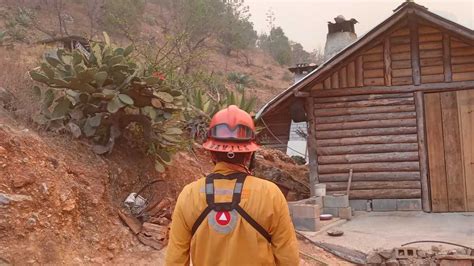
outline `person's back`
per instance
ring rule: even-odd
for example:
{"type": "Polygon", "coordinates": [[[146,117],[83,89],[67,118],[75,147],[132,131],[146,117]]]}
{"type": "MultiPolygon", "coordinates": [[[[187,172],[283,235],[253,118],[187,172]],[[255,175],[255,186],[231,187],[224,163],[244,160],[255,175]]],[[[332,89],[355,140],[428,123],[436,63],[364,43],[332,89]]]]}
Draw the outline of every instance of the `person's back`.
{"type": "Polygon", "coordinates": [[[235,106],[230,107],[217,113],[211,122],[208,139],[203,147],[211,151],[212,158],[216,165],[213,173],[186,186],[179,196],[173,215],[166,259],[166,265],[189,265],[191,260],[194,266],[207,265],[299,265],[297,241],[285,198],[277,186],[271,182],[252,176],[246,166],[251,160],[253,152],[259,147],[254,143],[254,125],[249,115],[235,106]]]}

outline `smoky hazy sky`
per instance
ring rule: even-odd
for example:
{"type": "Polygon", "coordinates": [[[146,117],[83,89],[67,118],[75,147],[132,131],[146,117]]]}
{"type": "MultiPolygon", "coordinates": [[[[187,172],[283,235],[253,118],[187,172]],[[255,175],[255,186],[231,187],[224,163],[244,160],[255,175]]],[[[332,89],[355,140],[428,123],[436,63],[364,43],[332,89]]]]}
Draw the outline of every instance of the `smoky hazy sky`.
{"type": "MultiPolygon", "coordinates": [[[[324,48],[327,30],[327,22],[332,21],[338,15],[343,15],[346,19],[355,18],[360,22],[356,26],[356,32],[358,36],[368,31],[387,18],[392,14],[394,9],[405,0],[245,0],[245,3],[250,7],[251,19],[258,33],[269,32],[269,27],[265,17],[269,9],[273,10],[276,20],[274,25],[282,27],[288,37],[292,40],[301,43],[307,51],[311,51],[316,48],[324,48]]],[[[442,16],[471,29],[474,29],[474,0],[415,0],[416,3],[427,7],[430,11],[442,16]]]]}

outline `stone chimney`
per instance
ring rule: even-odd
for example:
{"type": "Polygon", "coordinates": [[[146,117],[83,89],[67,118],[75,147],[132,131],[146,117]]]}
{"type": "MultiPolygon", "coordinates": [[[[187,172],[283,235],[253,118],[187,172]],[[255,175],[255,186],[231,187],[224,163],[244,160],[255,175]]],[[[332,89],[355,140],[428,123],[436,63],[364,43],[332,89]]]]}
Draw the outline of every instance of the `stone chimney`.
{"type": "Polygon", "coordinates": [[[330,58],[348,45],[356,40],[357,36],[355,32],[354,26],[358,21],[354,19],[346,20],[341,14],[334,19],[336,23],[328,22],[328,32],[327,37],[324,54],[324,61],[330,58]]]}

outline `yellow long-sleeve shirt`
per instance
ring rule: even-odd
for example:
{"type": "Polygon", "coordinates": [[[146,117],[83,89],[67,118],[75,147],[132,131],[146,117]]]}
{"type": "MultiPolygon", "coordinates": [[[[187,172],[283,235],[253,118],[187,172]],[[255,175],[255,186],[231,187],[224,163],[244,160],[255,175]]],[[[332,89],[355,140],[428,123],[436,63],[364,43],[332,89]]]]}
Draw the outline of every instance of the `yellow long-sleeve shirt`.
{"type": "MultiPolygon", "coordinates": [[[[189,265],[191,259],[194,266],[233,265],[299,265],[298,247],[293,225],[290,218],[287,203],[282,193],[276,185],[268,181],[248,175],[244,183],[240,205],[244,210],[268,232],[272,238],[270,243],[253,227],[238,214],[230,232],[216,231],[216,221],[208,221],[220,218],[211,214],[202,223],[193,236],[191,230],[198,217],[207,206],[205,192],[205,178],[200,179],[186,186],[179,196],[174,210],[166,259],[166,264],[170,266],[175,265],[189,265]]],[[[230,202],[232,198],[232,191],[236,180],[216,179],[214,183],[215,189],[215,202],[230,202]]],[[[236,165],[221,162],[215,165],[214,172],[225,175],[237,172],[246,172],[243,167],[236,165]]]]}

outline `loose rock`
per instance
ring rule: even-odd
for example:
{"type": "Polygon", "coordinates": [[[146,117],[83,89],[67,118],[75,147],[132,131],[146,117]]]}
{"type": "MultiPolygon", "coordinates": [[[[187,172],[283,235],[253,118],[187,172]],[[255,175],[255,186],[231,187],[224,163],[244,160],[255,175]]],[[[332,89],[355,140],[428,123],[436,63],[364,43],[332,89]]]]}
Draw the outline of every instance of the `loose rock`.
{"type": "Polygon", "coordinates": [[[374,252],[370,252],[367,256],[366,262],[368,263],[366,264],[381,264],[383,261],[383,259],[378,253],[374,252]]]}

